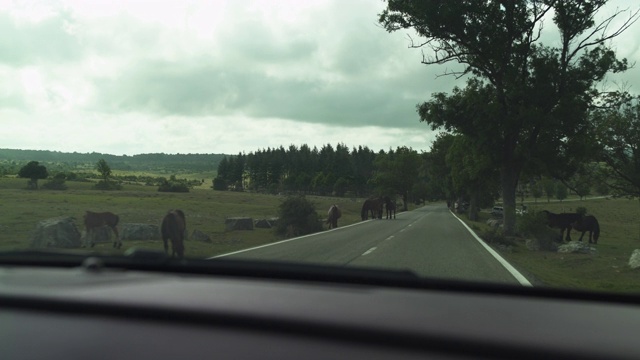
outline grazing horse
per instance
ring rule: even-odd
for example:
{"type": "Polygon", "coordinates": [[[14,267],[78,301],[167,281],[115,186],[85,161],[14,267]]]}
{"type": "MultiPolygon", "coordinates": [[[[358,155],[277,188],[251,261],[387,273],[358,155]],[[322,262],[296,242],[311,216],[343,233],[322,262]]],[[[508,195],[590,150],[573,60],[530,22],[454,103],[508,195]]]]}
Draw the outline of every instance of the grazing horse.
{"type": "MultiPolygon", "coordinates": [[[[88,211],[85,212],[84,219],[84,223],[86,230],[86,235],[87,239],[91,239],[93,234],[93,230],[102,226],[107,226],[112,229],[115,235],[114,248],[120,248],[122,245],[117,228],[117,225],[119,221],[119,216],[114,214],[110,212],[103,212],[99,213],[88,211]]],[[[91,240],[91,248],[96,244],[91,240]]]]}
{"type": "Polygon", "coordinates": [[[581,231],[581,235],[578,241],[582,241],[584,235],[586,231],[589,231],[589,243],[593,243],[597,244],[598,238],[599,238],[600,230],[599,224],[595,216],[589,215],[583,217],[579,220],[571,224],[576,231],[581,231]]]}
{"type": "Polygon", "coordinates": [[[580,220],[582,215],[575,213],[562,213],[558,214],[552,213],[546,210],[542,211],[547,214],[548,225],[553,228],[557,228],[561,229],[561,240],[564,236],[565,229],[567,230],[566,241],[571,241],[570,234],[572,228],[572,224],[580,220]]]}
{"type": "Polygon", "coordinates": [[[383,199],[385,204],[386,212],[386,219],[396,218],[396,206],[395,201],[392,201],[389,196],[385,196],[383,199]]]}
{"type": "Polygon", "coordinates": [[[184,212],[176,209],[177,210],[170,210],[165,216],[162,221],[161,230],[165,251],[168,255],[168,240],[171,239],[172,249],[172,257],[177,256],[181,259],[184,255],[184,236],[186,229],[186,220],[184,212]]]}
{"type": "Polygon", "coordinates": [[[365,200],[363,204],[361,212],[361,216],[362,220],[368,220],[368,213],[371,212],[372,219],[376,218],[380,219],[382,218],[382,214],[383,202],[381,198],[370,198],[365,200]]]}
{"type": "Polygon", "coordinates": [[[328,213],[328,217],[326,221],[329,225],[329,228],[337,228],[338,226],[337,222],[338,220],[341,216],[341,211],[337,205],[334,204],[329,208],[328,213]]]}

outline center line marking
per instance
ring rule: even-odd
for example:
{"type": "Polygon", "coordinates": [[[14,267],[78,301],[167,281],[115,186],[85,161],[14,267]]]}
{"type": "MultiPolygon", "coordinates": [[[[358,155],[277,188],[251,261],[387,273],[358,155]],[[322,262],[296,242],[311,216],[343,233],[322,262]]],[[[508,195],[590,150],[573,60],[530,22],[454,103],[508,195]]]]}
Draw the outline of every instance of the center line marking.
{"type": "Polygon", "coordinates": [[[386,239],[384,240],[389,240],[393,238],[394,238],[393,234],[392,236],[390,236],[386,239]]]}
{"type": "Polygon", "coordinates": [[[373,247],[371,248],[362,254],[362,256],[368,255],[369,254],[374,251],[377,247],[373,247]]]}

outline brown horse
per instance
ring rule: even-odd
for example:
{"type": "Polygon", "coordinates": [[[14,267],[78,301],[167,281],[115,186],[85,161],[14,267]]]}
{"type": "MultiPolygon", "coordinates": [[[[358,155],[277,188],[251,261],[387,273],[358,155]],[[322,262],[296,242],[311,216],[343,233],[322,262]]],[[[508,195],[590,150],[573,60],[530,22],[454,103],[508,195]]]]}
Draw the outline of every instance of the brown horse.
{"type": "Polygon", "coordinates": [[[184,235],[186,231],[186,220],[184,212],[176,209],[177,210],[170,210],[165,216],[162,221],[161,230],[165,251],[168,255],[168,240],[171,239],[172,249],[172,257],[177,256],[181,259],[184,255],[184,235]]]}
{"type": "Polygon", "coordinates": [[[396,218],[396,206],[395,201],[392,201],[389,196],[385,196],[383,199],[385,204],[386,212],[386,219],[396,218]]]}
{"type": "Polygon", "coordinates": [[[328,217],[326,221],[327,224],[329,224],[329,228],[336,228],[338,227],[337,222],[338,220],[341,216],[341,211],[337,205],[334,204],[329,208],[328,213],[328,217]]]}
{"type": "Polygon", "coordinates": [[[548,225],[553,228],[557,228],[561,229],[561,240],[564,236],[565,229],[567,230],[566,241],[571,241],[570,234],[572,228],[572,224],[580,220],[582,215],[575,213],[562,213],[558,214],[552,213],[546,210],[542,211],[547,214],[548,225]]]}
{"type": "MultiPolygon", "coordinates": [[[[119,216],[114,214],[110,212],[103,212],[99,213],[88,211],[85,212],[84,219],[84,223],[86,230],[86,235],[87,239],[91,239],[93,234],[93,230],[102,226],[107,226],[112,229],[115,235],[114,248],[120,248],[122,245],[117,228],[117,225],[119,221],[119,216]]],[[[95,244],[92,239],[91,241],[91,246],[92,248],[95,244]]]]}
{"type": "Polygon", "coordinates": [[[593,243],[597,244],[598,239],[600,234],[600,229],[599,224],[595,216],[589,215],[583,217],[579,220],[571,224],[576,231],[581,231],[581,235],[578,241],[582,241],[584,235],[586,231],[589,231],[589,243],[593,243]]]}
{"type": "Polygon", "coordinates": [[[365,200],[363,204],[361,212],[361,216],[362,220],[368,220],[368,214],[370,211],[372,219],[376,218],[380,219],[382,218],[383,202],[382,198],[370,198],[365,200]]]}

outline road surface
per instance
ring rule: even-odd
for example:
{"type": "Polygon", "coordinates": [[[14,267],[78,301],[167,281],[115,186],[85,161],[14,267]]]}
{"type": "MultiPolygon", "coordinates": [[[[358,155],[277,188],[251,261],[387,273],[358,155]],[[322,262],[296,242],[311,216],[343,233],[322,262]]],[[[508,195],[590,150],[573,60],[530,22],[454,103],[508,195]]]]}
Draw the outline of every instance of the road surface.
{"type": "Polygon", "coordinates": [[[433,204],[408,212],[399,213],[396,219],[371,220],[311,235],[217,256],[230,258],[290,261],[343,266],[371,267],[393,269],[409,269],[418,275],[427,277],[530,285],[528,281],[497,254],[478,239],[442,204],[433,204]]]}

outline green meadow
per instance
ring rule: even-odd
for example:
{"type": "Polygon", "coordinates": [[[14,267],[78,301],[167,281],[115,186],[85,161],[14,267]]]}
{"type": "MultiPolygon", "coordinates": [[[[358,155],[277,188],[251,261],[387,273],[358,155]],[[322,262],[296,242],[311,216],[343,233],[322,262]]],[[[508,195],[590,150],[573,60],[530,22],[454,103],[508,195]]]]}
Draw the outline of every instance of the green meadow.
{"type": "MultiPolygon", "coordinates": [[[[640,271],[631,269],[627,264],[634,249],[640,249],[640,202],[636,200],[598,198],[596,199],[546,202],[546,200],[528,203],[528,211],[548,210],[555,213],[568,212],[575,212],[577,207],[585,207],[588,213],[595,216],[598,220],[601,231],[598,243],[590,245],[596,249],[596,254],[578,254],[541,251],[531,251],[525,245],[525,239],[516,239],[508,251],[501,249],[501,255],[526,276],[532,279],[534,285],[602,291],[631,292],[640,292],[640,271]]],[[[491,216],[487,213],[482,213],[481,222],[466,222],[480,234],[489,227],[484,223],[491,216]]],[[[574,230],[570,233],[572,240],[578,240],[581,235],[574,230]]],[[[584,236],[583,241],[588,243],[588,231],[584,236]]]]}
{"type": "MultiPolygon", "coordinates": [[[[189,235],[196,229],[205,233],[211,237],[213,243],[207,243],[187,240],[185,255],[191,257],[206,257],[281,240],[272,229],[255,229],[251,231],[225,231],[225,218],[242,216],[257,219],[276,217],[283,196],[242,192],[212,191],[210,177],[203,185],[195,187],[188,193],[174,193],[158,192],[156,186],[126,185],[119,191],[101,191],[92,189],[94,182],[77,182],[67,181],[68,190],[61,191],[40,189],[35,191],[26,189],[26,180],[9,177],[0,178],[0,250],[24,249],[29,247],[32,233],[40,220],[61,216],[72,216],[81,232],[85,229],[81,221],[86,210],[98,212],[109,211],[120,215],[120,223],[134,223],[159,224],[168,210],[177,208],[183,210],[187,216],[187,227],[189,235]]],[[[354,199],[307,196],[315,205],[321,219],[332,203],[338,204],[343,211],[343,215],[339,222],[340,226],[356,222],[360,219],[360,201],[354,199]]],[[[97,244],[94,250],[109,253],[118,254],[131,247],[162,249],[162,241],[124,241],[122,249],[116,250],[105,244],[97,244]]]]}

